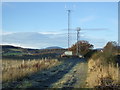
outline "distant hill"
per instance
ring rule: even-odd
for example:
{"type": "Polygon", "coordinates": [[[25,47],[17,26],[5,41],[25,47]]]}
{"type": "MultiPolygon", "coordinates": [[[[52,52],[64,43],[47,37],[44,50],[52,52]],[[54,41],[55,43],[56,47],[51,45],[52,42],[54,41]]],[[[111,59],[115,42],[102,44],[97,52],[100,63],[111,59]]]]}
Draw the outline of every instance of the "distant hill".
{"type": "Polygon", "coordinates": [[[103,48],[97,48],[93,50],[99,51],[103,50],[103,48]]]}
{"type": "Polygon", "coordinates": [[[64,49],[62,47],[54,46],[45,48],[46,49],[64,49]]]}
{"type": "Polygon", "coordinates": [[[9,45],[0,45],[1,48],[2,46],[2,49],[20,49],[21,47],[9,45]]]}
{"type": "Polygon", "coordinates": [[[65,51],[67,50],[65,49],[60,48],[62,47],[55,47],[57,46],[53,47],[49,47],[45,49],[36,49],[24,48],[10,45],[0,45],[1,46],[2,46],[2,58],[14,58],[21,59],[19,58],[24,59],[38,59],[36,58],[40,59],[38,58],[52,57],[50,58],[56,57],[60,55],[65,51]]]}

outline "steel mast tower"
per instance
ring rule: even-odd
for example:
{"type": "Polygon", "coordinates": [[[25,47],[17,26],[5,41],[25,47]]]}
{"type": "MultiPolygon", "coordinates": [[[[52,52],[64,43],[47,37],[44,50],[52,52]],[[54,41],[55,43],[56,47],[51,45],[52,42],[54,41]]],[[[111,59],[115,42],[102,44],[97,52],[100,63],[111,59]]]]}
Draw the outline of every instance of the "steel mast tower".
{"type": "Polygon", "coordinates": [[[70,39],[69,41],[70,37],[69,39],[70,35],[70,16],[71,10],[67,10],[68,14],[68,51],[69,51],[70,39]]]}
{"type": "Polygon", "coordinates": [[[80,27],[77,27],[77,37],[76,50],[76,55],[78,55],[79,57],[80,51],[79,41],[80,35],[79,36],[80,33],[80,29],[81,31],[80,27]]]}

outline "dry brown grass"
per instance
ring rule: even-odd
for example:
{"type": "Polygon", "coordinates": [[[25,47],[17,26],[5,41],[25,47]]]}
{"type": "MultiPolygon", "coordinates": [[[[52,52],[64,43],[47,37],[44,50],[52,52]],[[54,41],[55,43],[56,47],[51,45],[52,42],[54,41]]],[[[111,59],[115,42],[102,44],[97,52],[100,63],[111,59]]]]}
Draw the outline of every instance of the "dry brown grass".
{"type": "Polygon", "coordinates": [[[96,60],[94,60],[90,59],[88,63],[88,77],[86,81],[87,82],[87,86],[91,88],[95,87],[96,86],[105,86],[116,85],[120,84],[120,78],[119,80],[120,71],[117,63],[115,66],[113,63],[109,63],[109,65],[106,65],[102,64],[102,61],[98,59],[96,60]]]}
{"type": "Polygon", "coordinates": [[[61,62],[56,59],[48,60],[50,59],[43,59],[41,60],[2,60],[2,82],[10,81],[13,80],[11,81],[16,80],[22,78],[25,76],[29,75],[36,72],[44,69],[48,69],[49,68],[57,65],[60,64],[60,63],[61,62]]]}

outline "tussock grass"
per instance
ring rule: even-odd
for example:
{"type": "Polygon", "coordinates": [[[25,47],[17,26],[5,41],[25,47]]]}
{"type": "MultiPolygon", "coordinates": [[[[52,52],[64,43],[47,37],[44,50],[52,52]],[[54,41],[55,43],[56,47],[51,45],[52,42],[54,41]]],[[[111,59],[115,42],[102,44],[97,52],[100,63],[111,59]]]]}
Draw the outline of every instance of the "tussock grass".
{"type": "Polygon", "coordinates": [[[118,64],[120,59],[118,58],[117,57],[118,54],[117,45],[115,42],[108,42],[102,51],[98,51],[92,55],[92,56],[88,61],[88,76],[86,82],[87,80],[87,86],[90,87],[99,87],[97,86],[103,87],[107,87],[105,86],[112,88],[114,87],[115,88],[118,86],[120,86],[120,78],[119,80],[120,73],[120,69],[119,64],[118,64]]]}
{"type": "Polygon", "coordinates": [[[60,63],[61,62],[56,59],[50,59],[52,60],[47,59],[44,59],[40,60],[2,60],[2,82],[5,82],[17,80],[31,74],[41,70],[47,69],[57,65],[60,64],[60,63]]]}
{"type": "Polygon", "coordinates": [[[116,85],[120,84],[120,79],[119,78],[120,74],[120,70],[118,66],[118,64],[110,63],[107,65],[103,64],[103,62],[99,59],[96,60],[90,59],[88,63],[88,76],[86,82],[87,82],[87,86],[92,88],[96,86],[109,86],[116,85]]]}

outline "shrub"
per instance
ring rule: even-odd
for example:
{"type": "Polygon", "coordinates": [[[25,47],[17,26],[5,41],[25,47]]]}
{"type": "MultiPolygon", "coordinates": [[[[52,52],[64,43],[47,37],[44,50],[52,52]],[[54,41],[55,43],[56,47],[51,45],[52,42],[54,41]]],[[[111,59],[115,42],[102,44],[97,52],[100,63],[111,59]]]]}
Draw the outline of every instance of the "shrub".
{"type": "Polygon", "coordinates": [[[93,45],[91,44],[87,41],[81,40],[83,41],[79,41],[76,43],[70,48],[68,49],[71,51],[75,54],[77,54],[77,51],[78,53],[79,54],[80,54],[84,56],[85,55],[93,48],[93,45]],[[78,51],[77,50],[78,47],[78,51]]]}
{"type": "Polygon", "coordinates": [[[117,48],[117,44],[114,42],[108,42],[102,51],[99,51],[94,54],[92,54],[94,55],[90,58],[94,60],[100,59],[104,64],[115,63],[116,63],[117,57],[116,58],[117,48]]]}

